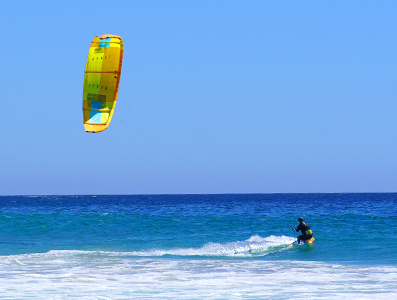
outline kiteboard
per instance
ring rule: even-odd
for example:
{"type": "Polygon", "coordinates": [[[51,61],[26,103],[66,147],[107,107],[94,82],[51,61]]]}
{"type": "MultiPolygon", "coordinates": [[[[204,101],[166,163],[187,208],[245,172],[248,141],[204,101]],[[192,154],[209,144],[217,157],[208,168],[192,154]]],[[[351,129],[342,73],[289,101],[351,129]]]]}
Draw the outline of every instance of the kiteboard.
{"type": "Polygon", "coordinates": [[[298,245],[310,244],[314,242],[315,238],[313,236],[311,239],[304,241],[300,241],[300,243],[298,244],[298,241],[297,240],[290,244],[289,247],[296,245],[298,245]]]}

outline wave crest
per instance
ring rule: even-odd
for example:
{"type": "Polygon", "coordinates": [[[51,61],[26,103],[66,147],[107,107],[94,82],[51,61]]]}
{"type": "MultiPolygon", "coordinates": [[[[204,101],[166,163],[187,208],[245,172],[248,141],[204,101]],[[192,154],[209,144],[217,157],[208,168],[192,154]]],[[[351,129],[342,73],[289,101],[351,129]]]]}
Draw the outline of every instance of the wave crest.
{"type": "Polygon", "coordinates": [[[285,246],[293,242],[295,239],[291,237],[283,236],[274,236],[262,237],[255,235],[244,241],[240,241],[225,243],[215,243],[211,242],[206,244],[199,248],[186,248],[164,249],[153,249],[145,251],[131,252],[130,255],[137,256],[164,256],[168,255],[177,256],[213,256],[236,257],[241,257],[262,256],[285,249],[285,246]]]}

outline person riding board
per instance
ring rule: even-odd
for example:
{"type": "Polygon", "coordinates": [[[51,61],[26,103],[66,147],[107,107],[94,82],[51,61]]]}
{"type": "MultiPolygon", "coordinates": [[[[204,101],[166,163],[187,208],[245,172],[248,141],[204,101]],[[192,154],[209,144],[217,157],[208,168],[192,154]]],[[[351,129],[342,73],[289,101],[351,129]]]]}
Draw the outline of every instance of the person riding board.
{"type": "Polygon", "coordinates": [[[301,231],[303,235],[299,235],[297,238],[298,244],[299,244],[301,240],[305,242],[309,240],[313,237],[313,233],[309,226],[302,218],[298,218],[298,220],[300,223],[297,228],[293,229],[297,232],[301,231]]]}

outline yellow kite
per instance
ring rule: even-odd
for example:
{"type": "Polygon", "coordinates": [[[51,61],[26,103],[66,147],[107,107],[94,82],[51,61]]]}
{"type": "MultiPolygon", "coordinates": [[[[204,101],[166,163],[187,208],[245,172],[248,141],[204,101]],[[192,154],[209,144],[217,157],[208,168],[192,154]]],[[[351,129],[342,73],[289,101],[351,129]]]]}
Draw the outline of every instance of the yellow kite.
{"type": "Polygon", "coordinates": [[[116,103],[120,79],[123,55],[123,42],[121,37],[114,35],[102,35],[94,38],[90,47],[86,65],[84,82],[83,103],[84,125],[86,131],[93,133],[104,131],[109,125],[111,121],[116,103]]]}

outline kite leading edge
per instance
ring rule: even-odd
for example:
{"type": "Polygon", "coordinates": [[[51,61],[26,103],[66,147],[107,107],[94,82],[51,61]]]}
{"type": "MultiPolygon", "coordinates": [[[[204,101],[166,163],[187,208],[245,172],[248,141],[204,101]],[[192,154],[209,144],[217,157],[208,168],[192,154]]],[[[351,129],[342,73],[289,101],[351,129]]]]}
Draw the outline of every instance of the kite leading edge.
{"type": "Polygon", "coordinates": [[[114,35],[102,35],[94,38],[91,44],[88,55],[85,72],[83,99],[83,104],[84,126],[86,131],[93,133],[104,131],[109,125],[111,121],[116,103],[120,79],[123,55],[123,42],[121,37],[114,35]]]}

